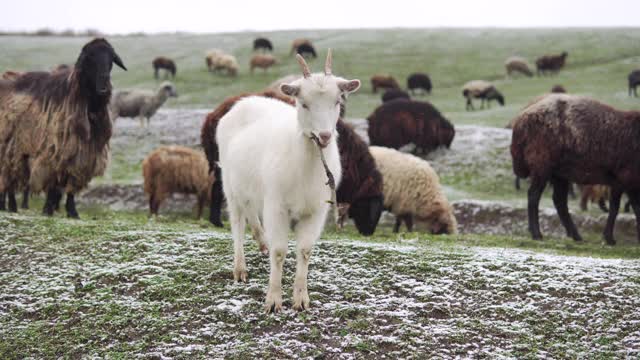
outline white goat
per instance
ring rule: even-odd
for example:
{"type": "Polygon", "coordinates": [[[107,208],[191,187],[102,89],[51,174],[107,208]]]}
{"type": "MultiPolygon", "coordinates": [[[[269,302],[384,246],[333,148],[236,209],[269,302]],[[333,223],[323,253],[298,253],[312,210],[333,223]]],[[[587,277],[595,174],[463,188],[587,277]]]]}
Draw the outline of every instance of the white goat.
{"type": "Polygon", "coordinates": [[[288,84],[281,84],[281,92],[297,99],[295,108],[276,100],[259,97],[248,97],[239,101],[219,122],[216,135],[219,148],[223,179],[223,189],[227,201],[234,244],[234,280],[246,282],[247,272],[243,246],[246,220],[250,224],[257,241],[261,243],[264,234],[270,257],[270,276],[265,305],[266,313],[282,310],[282,271],[287,249],[290,224],[295,223],[296,255],[297,262],[293,296],[293,309],[302,310],[309,307],[309,298],[307,288],[307,274],[312,245],[321,234],[329,208],[327,200],[331,198],[331,192],[320,156],[320,151],[324,152],[327,164],[337,183],[341,177],[341,166],[337,143],[336,125],[340,114],[340,107],[349,93],[356,91],[360,86],[360,80],[347,80],[331,75],[331,53],[329,49],[324,73],[311,74],[305,60],[298,54],[297,59],[302,68],[303,78],[288,84]],[[312,136],[316,137],[322,150],[312,141],[312,136]],[[259,219],[264,222],[264,229],[259,219]]]}

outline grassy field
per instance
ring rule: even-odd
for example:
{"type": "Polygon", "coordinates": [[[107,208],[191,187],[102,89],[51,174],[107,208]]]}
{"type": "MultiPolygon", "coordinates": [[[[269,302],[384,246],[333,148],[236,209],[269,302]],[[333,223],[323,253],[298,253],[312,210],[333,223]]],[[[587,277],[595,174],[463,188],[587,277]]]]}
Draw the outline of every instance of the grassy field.
{"type": "MultiPolygon", "coordinates": [[[[82,221],[69,220],[59,214],[52,218],[40,217],[41,198],[34,197],[31,209],[17,215],[0,212],[0,359],[81,357],[162,359],[169,358],[403,358],[419,356],[429,358],[638,358],[640,354],[640,246],[627,242],[614,247],[602,246],[599,234],[585,233],[586,243],[577,244],[567,238],[546,238],[543,242],[515,235],[497,236],[482,234],[435,236],[418,233],[392,234],[389,226],[381,226],[373,238],[362,238],[351,227],[340,233],[328,228],[313,252],[309,284],[312,310],[299,314],[290,310],[293,256],[285,262],[285,313],[271,317],[261,313],[268,274],[268,260],[258,254],[255,244],[248,240],[247,258],[251,280],[245,286],[232,283],[232,246],[229,232],[192,219],[192,213],[165,210],[159,218],[148,220],[146,212],[79,205],[82,221]]],[[[195,147],[199,142],[199,127],[205,112],[229,95],[261,89],[279,77],[300,71],[288,52],[292,38],[308,37],[317,45],[321,58],[310,65],[320,71],[328,46],[334,48],[334,73],[365,82],[361,91],[349,99],[348,118],[366,118],[380,103],[380,94],[372,94],[368,79],[374,73],[390,73],[403,83],[410,72],[429,72],[435,85],[432,96],[424,96],[459,127],[452,148],[428,155],[451,200],[477,200],[523,208],[526,191],[514,191],[509,152],[510,132],[501,128],[530,100],[560,83],[571,92],[588,95],[623,109],[640,109],[640,100],[627,97],[626,75],[640,66],[640,29],[439,29],[438,30],[346,30],[200,35],[180,34],[109,38],[130,71],[113,68],[113,81],[115,88],[154,88],[160,83],[152,78],[151,60],[160,54],[176,59],[179,71],[175,81],[180,97],[170,101],[145,130],[132,121],[118,120],[112,142],[112,162],[105,177],[96,180],[93,185],[140,184],[140,163],[145,154],[160,144],[178,143],[195,147]],[[522,55],[531,61],[543,53],[569,51],[567,68],[555,77],[505,79],[503,61],[511,55],[522,55]],[[465,112],[460,87],[472,78],[493,80],[506,97],[506,106],[473,112],[465,112]],[[267,73],[248,74],[252,40],[260,34],[273,40],[280,63],[267,73]],[[231,78],[207,73],[203,55],[210,48],[221,48],[237,56],[241,65],[239,77],[231,78]]],[[[0,70],[48,70],[58,63],[73,63],[86,38],[0,36],[0,70]]],[[[547,196],[542,206],[551,206],[547,196]]]]}

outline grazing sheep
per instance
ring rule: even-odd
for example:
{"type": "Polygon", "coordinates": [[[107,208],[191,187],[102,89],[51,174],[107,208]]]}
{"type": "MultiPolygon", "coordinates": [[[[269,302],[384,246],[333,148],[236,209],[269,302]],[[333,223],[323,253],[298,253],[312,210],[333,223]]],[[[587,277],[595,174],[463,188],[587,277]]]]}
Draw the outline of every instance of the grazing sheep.
{"type": "Polygon", "coordinates": [[[434,107],[430,103],[403,99],[396,99],[382,104],[367,118],[369,126],[368,131],[371,145],[383,146],[398,149],[412,142],[416,145],[415,152],[427,153],[441,146],[449,147],[455,135],[455,130],[452,124],[434,107]]]}
{"type": "Polygon", "coordinates": [[[553,74],[557,73],[564,67],[568,53],[565,51],[558,55],[546,55],[539,57],[536,61],[537,74],[540,76],[547,74],[545,73],[553,74]]]}
{"type": "Polygon", "coordinates": [[[416,89],[420,89],[430,95],[432,89],[432,85],[430,77],[424,73],[415,73],[410,75],[407,79],[407,86],[412,95],[414,95],[416,89]]]}
{"type": "Polygon", "coordinates": [[[410,100],[410,96],[409,95],[406,91],[399,89],[387,89],[382,96],[382,103],[387,102],[396,99],[400,98],[410,100]]]}
{"type": "Polygon", "coordinates": [[[514,173],[521,178],[530,177],[528,196],[529,231],[534,239],[541,239],[538,217],[538,208],[541,195],[548,181],[553,185],[553,201],[559,216],[569,236],[578,241],[582,240],[572,220],[567,207],[567,195],[570,182],[608,185],[611,190],[609,216],[603,235],[608,244],[615,244],[613,230],[623,191],[628,194],[635,213],[640,241],[640,159],[637,155],[640,151],[640,111],[620,111],[589,98],[563,94],[550,94],[542,97],[524,109],[514,122],[511,150],[514,173]]]}
{"type": "Polygon", "coordinates": [[[149,154],[143,161],[142,166],[144,181],[144,191],[149,197],[150,215],[158,215],[159,206],[171,193],[195,194],[197,198],[197,220],[201,217],[203,207],[210,197],[209,193],[215,180],[213,172],[209,173],[207,160],[203,152],[180,146],[164,146],[158,148],[149,154]]]}
{"type": "Polygon", "coordinates": [[[410,233],[412,229],[414,216],[418,221],[427,222],[431,234],[455,234],[457,230],[457,222],[453,213],[453,209],[449,203],[441,188],[438,176],[428,162],[418,157],[385,147],[371,146],[370,151],[383,177],[384,207],[396,216],[396,221],[393,231],[398,232],[402,222],[404,221],[410,233]]]}
{"type": "Polygon", "coordinates": [[[255,67],[256,68],[261,68],[266,72],[267,69],[275,64],[276,64],[276,59],[274,56],[267,54],[258,54],[260,55],[255,55],[251,58],[250,63],[250,72],[253,73],[255,67]]]}
{"type": "MultiPolygon", "coordinates": [[[[342,167],[343,178],[337,189],[337,200],[344,210],[343,217],[353,218],[357,229],[362,235],[372,235],[378,223],[382,209],[382,179],[369,152],[368,147],[352,127],[342,121],[346,109],[343,102],[337,127],[339,141],[338,145],[342,167]]],[[[218,163],[219,158],[218,147],[215,141],[216,128],[219,121],[240,99],[250,96],[259,96],[276,99],[290,105],[295,105],[294,99],[279,92],[269,90],[261,93],[239,95],[227,99],[212,112],[208,114],[201,130],[201,142],[207,156],[211,171],[217,171],[216,178],[220,179],[218,163]]],[[[222,226],[220,216],[223,194],[219,179],[214,185],[211,195],[211,203],[210,221],[217,226],[222,226]]]]}
{"type": "Polygon", "coordinates": [[[532,77],[533,73],[526,59],[520,57],[514,56],[509,58],[505,62],[505,66],[508,77],[511,77],[514,72],[520,73],[525,75],[528,77],[532,77]]]}
{"type": "Polygon", "coordinates": [[[282,274],[291,222],[295,223],[296,253],[297,266],[293,292],[293,310],[308,310],[310,303],[307,288],[308,267],[313,244],[321,234],[329,208],[327,200],[332,198],[332,192],[327,183],[327,174],[319,155],[323,153],[327,167],[333,176],[336,184],[340,184],[341,168],[336,132],[336,125],[340,115],[340,103],[344,102],[348,94],[357,90],[360,85],[360,80],[346,80],[331,74],[331,50],[328,51],[324,74],[311,74],[303,56],[296,57],[302,68],[304,78],[291,84],[282,84],[282,93],[296,98],[296,108],[280,101],[261,97],[248,97],[237,102],[218,124],[216,138],[219,147],[223,181],[224,194],[227,200],[234,243],[234,280],[246,282],[247,274],[243,245],[245,225],[248,221],[255,234],[263,234],[262,221],[270,259],[270,278],[266,296],[265,307],[266,313],[282,311],[282,274]]]}
{"type": "Polygon", "coordinates": [[[581,193],[580,206],[581,210],[586,211],[588,210],[588,202],[597,203],[601,210],[605,212],[609,211],[606,205],[606,200],[609,196],[609,187],[604,185],[583,185],[579,186],[581,193]]]}
{"type": "Polygon", "coordinates": [[[218,72],[218,71],[222,70],[226,71],[227,75],[234,77],[236,76],[239,68],[237,60],[233,55],[227,54],[221,54],[214,58],[212,65],[214,72],[218,72]]]}
{"type": "Polygon", "coordinates": [[[297,54],[298,54],[304,57],[308,57],[310,56],[314,58],[317,58],[317,54],[314,47],[310,44],[305,43],[298,46],[296,49],[297,54]]]}
{"type": "Polygon", "coordinates": [[[215,71],[215,69],[214,65],[217,60],[217,58],[221,55],[225,54],[225,52],[219,49],[211,49],[206,53],[205,57],[205,61],[208,71],[211,72],[215,71]]]}
{"type": "MultiPolygon", "coordinates": [[[[107,108],[111,95],[110,71],[113,63],[126,70],[121,60],[109,43],[103,39],[94,39],[83,47],[72,72],[29,72],[10,82],[0,81],[0,179],[0,192],[13,192],[20,188],[38,192],[46,190],[49,204],[49,195],[63,190],[67,192],[67,216],[78,217],[75,207],[74,194],[84,188],[92,178],[104,173],[109,157],[109,142],[112,132],[112,125],[107,108]]],[[[54,209],[45,206],[44,213],[51,215],[54,209]]],[[[10,211],[18,211],[14,206],[10,206],[10,211]]]]}
{"type": "Polygon", "coordinates": [[[373,93],[377,93],[378,88],[387,89],[400,89],[397,81],[391,75],[385,75],[379,74],[371,77],[370,81],[371,83],[373,93]]]}
{"type": "Polygon", "coordinates": [[[466,110],[474,110],[472,99],[477,98],[481,99],[481,107],[483,110],[486,101],[488,107],[490,108],[490,100],[496,100],[503,107],[505,103],[503,95],[498,91],[492,83],[482,80],[474,80],[464,84],[462,93],[466,100],[466,110]]]}
{"type": "Polygon", "coordinates": [[[110,105],[111,116],[114,121],[119,117],[128,117],[132,118],[139,117],[140,125],[143,126],[146,118],[146,125],[149,127],[150,119],[165,102],[170,97],[177,97],[178,95],[174,85],[171,82],[165,81],[160,86],[156,92],[145,90],[124,90],[116,91],[113,96],[110,105]]]}
{"type": "Polygon", "coordinates": [[[551,93],[567,93],[566,89],[561,85],[557,84],[551,88],[551,93]]]}
{"type": "Polygon", "coordinates": [[[631,72],[628,76],[628,88],[629,96],[633,95],[633,96],[637,97],[637,88],[639,84],[640,86],[640,68],[639,70],[635,70],[631,72]]]}
{"type": "Polygon", "coordinates": [[[171,78],[174,79],[177,71],[176,65],[174,61],[166,57],[157,57],[152,61],[152,65],[154,70],[154,78],[158,80],[159,74],[159,70],[161,69],[165,70],[165,78],[167,78],[168,74],[171,74],[171,78]]]}
{"type": "Polygon", "coordinates": [[[300,39],[295,39],[292,43],[291,49],[290,52],[290,56],[295,54],[296,53],[299,46],[303,45],[307,45],[312,46],[312,44],[310,40],[305,38],[298,38],[300,39]]]}
{"type": "Polygon", "coordinates": [[[265,38],[258,38],[254,40],[253,45],[253,50],[255,51],[259,49],[265,51],[269,51],[269,52],[273,51],[273,46],[270,40],[269,40],[265,38]]]}

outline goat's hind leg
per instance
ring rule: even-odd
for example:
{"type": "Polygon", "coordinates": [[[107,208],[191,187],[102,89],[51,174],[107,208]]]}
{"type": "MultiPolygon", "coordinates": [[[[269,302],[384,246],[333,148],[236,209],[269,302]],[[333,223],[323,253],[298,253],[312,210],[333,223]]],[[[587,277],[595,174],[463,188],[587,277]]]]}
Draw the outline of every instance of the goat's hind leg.
{"type": "Polygon", "coordinates": [[[244,251],[244,241],[246,220],[240,208],[236,204],[229,202],[229,217],[234,245],[234,259],[233,264],[234,268],[233,273],[235,282],[247,282],[247,269],[244,251]]]}
{"type": "Polygon", "coordinates": [[[551,181],[553,186],[553,193],[552,198],[558,214],[562,223],[566,230],[568,236],[573,238],[576,241],[583,241],[574,223],[568,210],[568,204],[567,204],[569,188],[570,183],[567,180],[553,177],[551,181]]]}
{"type": "Polygon", "coordinates": [[[250,214],[247,214],[247,220],[252,232],[252,236],[257,243],[260,251],[263,255],[268,255],[269,253],[268,247],[265,241],[264,236],[264,230],[260,221],[258,214],[254,213],[250,214]]]}
{"type": "Polygon", "coordinates": [[[293,310],[301,311],[309,308],[310,304],[307,281],[308,273],[308,269],[311,252],[313,245],[320,235],[322,231],[324,223],[324,217],[321,212],[316,212],[315,214],[306,218],[300,220],[296,226],[295,230],[296,242],[296,275],[294,283],[293,296],[293,310]]]}

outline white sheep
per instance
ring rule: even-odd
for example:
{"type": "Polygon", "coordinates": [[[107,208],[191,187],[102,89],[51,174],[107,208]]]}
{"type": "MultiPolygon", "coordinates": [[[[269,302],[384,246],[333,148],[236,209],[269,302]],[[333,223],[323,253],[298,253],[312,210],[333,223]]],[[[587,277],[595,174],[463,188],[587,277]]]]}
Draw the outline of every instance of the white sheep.
{"type": "Polygon", "coordinates": [[[170,97],[177,97],[177,92],[175,86],[170,82],[163,82],[156,92],[145,90],[123,90],[115,92],[111,99],[110,106],[110,113],[113,120],[119,117],[138,117],[140,121],[140,125],[144,126],[144,119],[149,126],[150,119],[156,112],[166,101],[170,97]]]}
{"type": "Polygon", "coordinates": [[[224,193],[227,201],[234,245],[234,280],[246,282],[247,272],[243,246],[246,220],[260,243],[264,233],[270,257],[270,277],[265,306],[266,312],[276,312],[282,310],[282,289],[281,282],[283,265],[286,254],[290,224],[295,223],[296,253],[297,264],[293,295],[293,307],[296,311],[308,308],[307,274],[312,245],[321,234],[329,208],[327,200],[331,199],[331,190],[327,184],[327,178],[320,156],[322,151],[329,169],[338,184],[341,177],[341,166],[337,143],[336,125],[340,115],[340,108],[348,95],[360,87],[360,80],[347,80],[331,75],[331,52],[328,53],[324,73],[311,74],[305,61],[300,55],[296,57],[302,68],[303,78],[292,83],[281,85],[282,92],[296,99],[296,108],[277,100],[254,96],[241,99],[218,123],[216,139],[219,147],[224,193]],[[320,149],[312,139],[314,135],[317,139],[320,149]],[[263,228],[260,219],[265,223],[263,228]]]}
{"type": "Polygon", "coordinates": [[[533,76],[533,73],[526,59],[517,56],[513,56],[508,58],[505,62],[505,66],[508,77],[512,76],[512,72],[518,72],[523,74],[529,77],[533,76]]]}
{"type": "Polygon", "coordinates": [[[370,151],[374,158],[377,166],[383,177],[384,207],[396,216],[396,221],[393,232],[398,232],[403,220],[406,224],[408,231],[412,231],[413,217],[420,221],[427,223],[431,233],[436,234],[455,234],[457,230],[457,222],[453,210],[441,188],[438,176],[428,162],[416,156],[385,147],[371,146],[370,151]]]}
{"type": "Polygon", "coordinates": [[[206,57],[206,63],[209,71],[217,72],[220,70],[225,70],[229,76],[236,76],[238,71],[239,67],[237,60],[233,55],[225,53],[220,50],[215,49],[210,51],[209,51],[206,57]]]}
{"type": "Polygon", "coordinates": [[[225,52],[219,49],[212,49],[208,51],[207,52],[205,56],[205,60],[207,67],[209,71],[214,71],[214,64],[217,60],[217,59],[220,55],[225,54],[225,52]]]}

